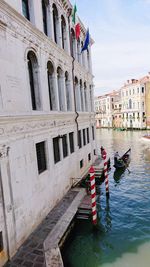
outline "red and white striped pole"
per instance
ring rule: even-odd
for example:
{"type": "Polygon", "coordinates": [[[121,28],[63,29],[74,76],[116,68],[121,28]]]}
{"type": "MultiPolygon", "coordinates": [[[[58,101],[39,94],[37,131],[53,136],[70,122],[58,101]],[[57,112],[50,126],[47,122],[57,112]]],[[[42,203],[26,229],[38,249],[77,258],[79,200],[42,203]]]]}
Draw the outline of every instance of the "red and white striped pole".
{"type": "Polygon", "coordinates": [[[89,171],[90,173],[90,181],[91,191],[92,207],[92,221],[95,226],[97,223],[97,217],[96,202],[96,196],[95,181],[95,172],[93,167],[92,165],[89,171]]]}
{"type": "Polygon", "coordinates": [[[109,198],[109,191],[108,176],[107,161],[107,154],[104,148],[102,152],[102,157],[104,161],[104,171],[105,183],[106,193],[106,197],[109,198]]]}

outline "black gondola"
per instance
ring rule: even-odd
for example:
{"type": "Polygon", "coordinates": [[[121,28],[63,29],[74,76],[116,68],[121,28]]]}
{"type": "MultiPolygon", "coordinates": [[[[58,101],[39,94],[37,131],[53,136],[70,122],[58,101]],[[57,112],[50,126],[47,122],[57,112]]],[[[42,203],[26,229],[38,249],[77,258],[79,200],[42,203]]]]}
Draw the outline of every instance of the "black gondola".
{"type": "Polygon", "coordinates": [[[123,169],[127,168],[129,164],[131,159],[130,157],[131,153],[131,149],[130,149],[125,153],[124,154],[124,155],[118,159],[115,157],[114,158],[114,167],[117,169],[123,169]]]}

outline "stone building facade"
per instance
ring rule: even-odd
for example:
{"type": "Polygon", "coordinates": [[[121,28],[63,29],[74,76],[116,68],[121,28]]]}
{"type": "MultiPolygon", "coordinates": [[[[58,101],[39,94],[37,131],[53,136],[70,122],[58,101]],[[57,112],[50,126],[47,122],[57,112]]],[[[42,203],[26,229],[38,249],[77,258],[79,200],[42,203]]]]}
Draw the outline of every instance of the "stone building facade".
{"type": "Polygon", "coordinates": [[[131,79],[133,80],[128,80],[126,84],[121,88],[121,92],[122,110],[122,121],[123,119],[122,126],[123,128],[138,129],[145,129],[146,127],[146,103],[145,99],[146,91],[146,85],[145,85],[149,78],[150,77],[143,77],[143,78],[139,80],[131,79]]]}
{"type": "Polygon", "coordinates": [[[128,80],[118,91],[114,91],[111,93],[103,95],[96,97],[94,101],[95,109],[95,116],[96,124],[97,128],[101,127],[105,127],[110,128],[108,127],[127,129],[137,129],[141,130],[150,128],[150,73],[138,80],[134,79],[128,80]]]}
{"type": "Polygon", "coordinates": [[[86,32],[85,28],[80,19],[81,31],[80,39],[76,40],[74,27],[71,17],[72,4],[68,1],[58,0],[0,0],[0,63],[1,67],[0,78],[0,267],[9,258],[13,256],[18,248],[28,236],[69,189],[72,184],[72,178],[82,178],[95,158],[95,125],[93,98],[93,81],[91,61],[91,46],[93,42],[91,37],[88,51],[81,52],[86,32]]]}
{"type": "Polygon", "coordinates": [[[118,92],[116,91],[111,92],[113,93],[106,94],[101,96],[95,97],[94,101],[95,111],[96,127],[99,128],[103,127],[106,128],[111,128],[113,127],[114,119],[114,102],[118,100],[118,92]]]}

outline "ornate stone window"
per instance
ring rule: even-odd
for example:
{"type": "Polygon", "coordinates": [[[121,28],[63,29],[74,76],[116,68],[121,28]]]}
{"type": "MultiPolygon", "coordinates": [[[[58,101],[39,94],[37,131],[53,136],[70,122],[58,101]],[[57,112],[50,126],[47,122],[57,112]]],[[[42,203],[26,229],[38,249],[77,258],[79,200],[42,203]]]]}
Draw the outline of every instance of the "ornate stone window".
{"type": "Polygon", "coordinates": [[[76,43],[75,38],[75,33],[73,29],[71,29],[70,40],[71,38],[70,42],[71,46],[71,56],[75,58],[75,47],[76,43]]]}
{"type": "Polygon", "coordinates": [[[61,27],[62,41],[62,48],[66,50],[64,51],[67,51],[67,35],[66,26],[66,22],[63,16],[61,16],[61,27]]]}
{"type": "Polygon", "coordinates": [[[28,62],[28,71],[29,75],[30,89],[31,95],[32,109],[35,110],[40,110],[41,108],[40,94],[39,87],[38,69],[38,64],[36,56],[34,52],[33,51],[29,51],[27,56],[28,62]]]}
{"type": "Polygon", "coordinates": [[[47,26],[47,2],[44,0],[42,0],[42,9],[43,23],[43,29],[45,34],[48,35],[47,26]]]}
{"type": "Polygon", "coordinates": [[[54,34],[54,40],[57,44],[58,42],[58,29],[59,25],[58,12],[57,8],[55,4],[53,4],[52,8],[53,6],[53,20],[54,34]]]}

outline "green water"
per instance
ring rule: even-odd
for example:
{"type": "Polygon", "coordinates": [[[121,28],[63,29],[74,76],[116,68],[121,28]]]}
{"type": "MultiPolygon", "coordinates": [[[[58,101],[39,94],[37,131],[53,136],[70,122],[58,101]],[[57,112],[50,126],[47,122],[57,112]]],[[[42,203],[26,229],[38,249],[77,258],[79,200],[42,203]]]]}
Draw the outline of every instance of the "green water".
{"type": "Polygon", "coordinates": [[[66,244],[65,249],[63,252],[63,258],[65,263],[65,267],[150,267],[150,141],[142,141],[141,136],[145,133],[140,131],[134,132],[127,131],[121,132],[114,131],[112,130],[103,129],[101,130],[97,130],[97,141],[99,146],[103,145],[111,159],[112,165],[113,165],[113,159],[114,151],[118,151],[120,155],[131,147],[132,151],[131,158],[131,162],[129,167],[130,173],[127,169],[124,173],[114,173],[114,168],[112,168],[109,174],[109,181],[110,197],[109,202],[106,201],[105,192],[105,186],[103,183],[100,187],[101,194],[97,201],[98,215],[99,215],[97,231],[93,231],[93,228],[90,222],[84,221],[78,221],[70,238],[66,244]]]}

